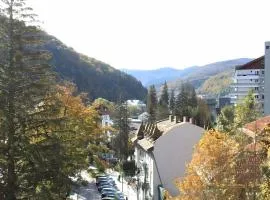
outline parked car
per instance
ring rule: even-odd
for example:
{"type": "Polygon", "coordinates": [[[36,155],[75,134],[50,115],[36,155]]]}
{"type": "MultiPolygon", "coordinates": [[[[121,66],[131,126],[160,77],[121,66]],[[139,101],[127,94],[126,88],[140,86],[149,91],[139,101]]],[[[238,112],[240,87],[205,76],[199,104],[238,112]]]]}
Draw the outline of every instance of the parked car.
{"type": "Polygon", "coordinates": [[[102,197],[102,200],[115,200],[115,197],[102,197]]]}
{"type": "Polygon", "coordinates": [[[100,192],[103,190],[101,189],[108,188],[114,188],[114,186],[109,183],[102,183],[104,184],[100,184],[98,187],[98,191],[100,192]]]}

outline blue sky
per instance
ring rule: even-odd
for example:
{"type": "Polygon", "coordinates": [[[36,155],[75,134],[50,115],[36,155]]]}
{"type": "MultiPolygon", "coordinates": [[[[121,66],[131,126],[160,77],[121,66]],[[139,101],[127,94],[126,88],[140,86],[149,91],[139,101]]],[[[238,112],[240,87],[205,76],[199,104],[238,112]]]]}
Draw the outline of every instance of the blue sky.
{"type": "Polygon", "coordinates": [[[79,52],[107,63],[116,68],[143,69],[151,69],[163,67],[169,67],[182,68],[195,65],[204,65],[213,62],[238,58],[255,58],[264,54],[264,42],[270,39],[270,20],[269,3],[265,0],[189,0],[45,0],[29,0],[30,4],[43,22],[42,26],[48,33],[53,35],[79,52]]]}

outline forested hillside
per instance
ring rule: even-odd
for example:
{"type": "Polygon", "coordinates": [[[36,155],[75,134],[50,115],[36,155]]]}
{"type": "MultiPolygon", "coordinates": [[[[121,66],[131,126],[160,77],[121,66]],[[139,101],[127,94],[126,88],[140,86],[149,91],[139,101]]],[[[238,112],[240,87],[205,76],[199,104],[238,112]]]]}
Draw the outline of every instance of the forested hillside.
{"type": "Polygon", "coordinates": [[[232,78],[233,76],[233,70],[228,70],[224,72],[223,72],[211,77],[205,81],[202,85],[198,90],[198,93],[207,94],[216,96],[217,95],[223,95],[221,96],[227,95],[230,91],[230,86],[233,80],[232,78]]]}
{"type": "Polygon", "coordinates": [[[52,63],[60,78],[66,80],[74,82],[77,86],[80,92],[85,92],[89,94],[89,98],[93,100],[99,97],[107,99],[111,101],[117,101],[121,95],[121,99],[137,99],[144,100],[147,90],[142,86],[141,82],[137,81],[134,77],[114,68],[107,64],[102,62],[78,53],[65,45],[57,39],[44,33],[45,39],[46,39],[45,48],[50,51],[53,55],[52,63]]]}

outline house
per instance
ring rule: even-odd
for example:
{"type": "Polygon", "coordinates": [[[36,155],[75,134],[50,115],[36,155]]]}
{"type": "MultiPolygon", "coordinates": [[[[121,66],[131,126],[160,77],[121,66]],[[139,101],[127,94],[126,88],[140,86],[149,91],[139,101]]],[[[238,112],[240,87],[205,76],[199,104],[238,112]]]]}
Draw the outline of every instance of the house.
{"type": "Polygon", "coordinates": [[[270,42],[265,42],[265,55],[260,57],[245,64],[237,67],[235,69],[233,88],[233,92],[231,94],[231,103],[236,104],[240,101],[247,95],[250,90],[253,90],[255,97],[260,104],[264,111],[265,116],[270,114],[270,42]]]}
{"type": "Polygon", "coordinates": [[[265,127],[268,127],[266,126],[270,125],[270,115],[263,117],[258,119],[258,120],[251,122],[243,126],[240,130],[251,138],[252,138],[255,143],[256,137],[256,136],[261,134],[265,127]]]}
{"type": "Polygon", "coordinates": [[[191,160],[194,146],[198,143],[202,135],[205,130],[191,123],[192,119],[188,122],[185,116],[182,123],[175,117],[171,116],[167,119],[153,124],[142,124],[139,129],[136,135],[132,140],[135,145],[135,161],[138,169],[137,189],[138,187],[138,196],[140,200],[152,199],[157,200],[163,195],[159,193],[163,187],[173,196],[179,195],[179,190],[176,188],[175,183],[176,178],[184,176],[187,163],[191,160]]]}

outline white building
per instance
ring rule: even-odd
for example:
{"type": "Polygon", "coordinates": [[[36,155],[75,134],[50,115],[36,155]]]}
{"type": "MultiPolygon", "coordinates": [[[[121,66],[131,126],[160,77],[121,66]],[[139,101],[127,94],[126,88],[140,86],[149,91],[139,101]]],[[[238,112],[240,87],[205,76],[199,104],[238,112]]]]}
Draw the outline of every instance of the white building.
{"type": "Polygon", "coordinates": [[[186,121],[180,123],[173,117],[171,115],[169,120],[160,121],[156,124],[148,124],[144,125],[142,124],[137,133],[136,137],[131,140],[135,143],[135,159],[137,166],[140,170],[139,171],[137,184],[138,186],[138,196],[140,200],[153,199],[158,200],[160,195],[160,189],[164,188],[173,196],[179,195],[179,191],[174,184],[176,179],[185,175],[186,164],[192,159],[193,147],[197,144],[203,133],[204,129],[186,121]]]}
{"type": "Polygon", "coordinates": [[[256,99],[260,103],[265,115],[270,115],[270,42],[265,42],[265,55],[243,65],[239,66],[238,65],[235,69],[234,82],[232,86],[234,91],[231,94],[231,103],[238,104],[236,103],[240,101],[247,95],[250,90],[253,90],[256,99]]]}
{"type": "Polygon", "coordinates": [[[264,99],[264,114],[266,115],[270,115],[270,42],[266,42],[265,45],[265,78],[264,99]]]}
{"type": "Polygon", "coordinates": [[[264,56],[261,57],[240,66],[237,66],[235,69],[234,82],[232,86],[233,90],[231,94],[231,103],[236,104],[242,100],[251,90],[253,91],[256,99],[259,103],[261,103],[263,109],[264,103],[264,93],[265,77],[264,60],[264,56]]]}

